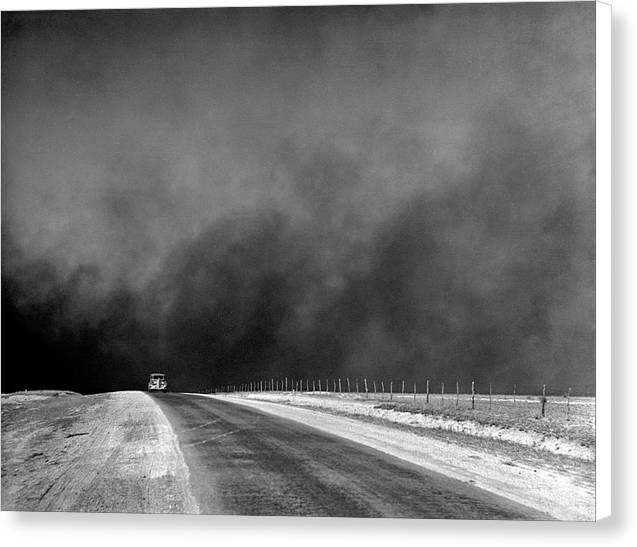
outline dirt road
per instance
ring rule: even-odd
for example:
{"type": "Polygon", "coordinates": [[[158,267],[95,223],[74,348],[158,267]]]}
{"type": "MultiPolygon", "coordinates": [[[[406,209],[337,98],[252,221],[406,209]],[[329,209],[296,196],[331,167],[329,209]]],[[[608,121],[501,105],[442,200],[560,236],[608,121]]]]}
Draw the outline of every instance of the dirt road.
{"type": "Polygon", "coordinates": [[[124,392],[90,396],[73,396],[25,400],[2,397],[2,510],[81,511],[325,516],[496,519],[542,519],[548,515],[396,457],[300,423],[228,401],[185,394],[158,394],[151,396],[141,392],[124,392]]]}
{"type": "Polygon", "coordinates": [[[362,445],[322,432],[303,424],[225,401],[182,394],[159,394],[154,397],[173,426],[190,472],[193,492],[203,513],[231,514],[378,517],[490,519],[527,519],[548,518],[540,513],[462,482],[454,480],[362,445]]]}

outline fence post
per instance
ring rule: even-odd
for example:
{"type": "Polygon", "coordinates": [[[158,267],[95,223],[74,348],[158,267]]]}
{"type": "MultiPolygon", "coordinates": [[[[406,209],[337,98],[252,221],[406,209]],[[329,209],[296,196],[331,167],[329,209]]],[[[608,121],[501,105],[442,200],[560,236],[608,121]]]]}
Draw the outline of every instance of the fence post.
{"type": "Polygon", "coordinates": [[[413,388],[414,400],[414,405],[416,402],[416,383],[414,382],[413,388]]]}
{"type": "Polygon", "coordinates": [[[366,397],[367,398],[369,398],[369,396],[367,380],[368,379],[364,378],[364,386],[366,397]]]}
{"type": "Polygon", "coordinates": [[[543,384],[542,392],[541,405],[541,414],[543,418],[545,415],[546,394],[546,384],[543,384]]]}
{"type": "Polygon", "coordinates": [[[338,382],[338,387],[339,393],[342,392],[342,387],[341,380],[339,377],[338,382]]]}
{"type": "Polygon", "coordinates": [[[358,395],[359,391],[359,388],[358,379],[355,380],[355,386],[356,392],[358,395]]]}
{"type": "Polygon", "coordinates": [[[393,381],[390,381],[390,400],[393,400],[393,381]]]}
{"type": "Polygon", "coordinates": [[[571,387],[569,387],[567,393],[567,421],[570,421],[570,401],[571,387]]]}
{"type": "Polygon", "coordinates": [[[333,390],[336,394],[336,381],[337,380],[333,379],[333,390]]]}
{"type": "Polygon", "coordinates": [[[350,385],[350,379],[348,378],[346,378],[347,386],[347,390],[349,394],[351,392],[350,385]]]}
{"type": "Polygon", "coordinates": [[[472,379],[471,386],[471,392],[472,398],[471,396],[472,402],[472,410],[476,409],[475,408],[475,383],[472,379]]]}
{"type": "Polygon", "coordinates": [[[514,406],[516,403],[516,398],[517,384],[514,384],[513,389],[513,398],[514,406]]]}
{"type": "Polygon", "coordinates": [[[429,388],[430,384],[430,382],[428,378],[426,381],[426,404],[430,403],[429,402],[429,396],[430,392],[429,388]]]}
{"type": "Polygon", "coordinates": [[[404,397],[405,389],[405,382],[406,381],[402,380],[402,394],[404,397]]]}
{"type": "Polygon", "coordinates": [[[319,377],[318,382],[318,386],[319,392],[322,391],[321,384],[321,380],[319,377]]]}
{"type": "Polygon", "coordinates": [[[382,397],[384,400],[385,389],[384,385],[384,381],[381,381],[381,389],[383,397],[382,397]]]}
{"type": "Polygon", "coordinates": [[[492,404],[492,385],[493,384],[489,383],[489,410],[491,410],[492,404]]]}
{"type": "Polygon", "coordinates": [[[456,384],[456,408],[458,408],[459,404],[459,381],[457,381],[456,384]]]}
{"type": "Polygon", "coordinates": [[[377,392],[377,389],[376,382],[374,379],[373,384],[374,394],[378,393],[377,392]]]}
{"type": "Polygon", "coordinates": [[[313,387],[312,390],[314,392],[316,391],[315,380],[316,379],[313,379],[312,384],[313,387]]]}
{"type": "Polygon", "coordinates": [[[444,403],[444,382],[441,382],[441,405],[445,404],[444,403]]]}

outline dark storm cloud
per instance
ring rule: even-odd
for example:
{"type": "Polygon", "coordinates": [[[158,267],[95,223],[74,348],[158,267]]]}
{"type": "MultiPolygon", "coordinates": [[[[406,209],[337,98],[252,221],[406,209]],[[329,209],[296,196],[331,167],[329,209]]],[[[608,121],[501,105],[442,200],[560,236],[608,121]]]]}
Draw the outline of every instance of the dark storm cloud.
{"type": "Polygon", "coordinates": [[[178,388],[243,381],[256,376],[328,374],[485,379],[502,382],[594,383],[594,4],[548,4],[18,13],[3,13],[2,146],[3,290],[3,389],[19,387],[53,359],[57,378],[83,390],[109,389],[142,382],[150,367],[167,369],[178,388]]]}

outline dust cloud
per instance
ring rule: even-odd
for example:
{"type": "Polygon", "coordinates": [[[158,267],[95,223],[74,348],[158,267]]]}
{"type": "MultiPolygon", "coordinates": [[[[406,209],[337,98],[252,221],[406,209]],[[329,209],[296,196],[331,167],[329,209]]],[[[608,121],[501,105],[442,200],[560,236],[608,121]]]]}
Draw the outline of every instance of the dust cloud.
{"type": "Polygon", "coordinates": [[[346,377],[493,383],[497,386],[593,386],[595,371],[595,223],[594,3],[338,7],[2,13],[2,389],[61,388],[85,392],[143,388],[150,372],[165,371],[173,389],[192,390],[265,378],[346,377]]]}

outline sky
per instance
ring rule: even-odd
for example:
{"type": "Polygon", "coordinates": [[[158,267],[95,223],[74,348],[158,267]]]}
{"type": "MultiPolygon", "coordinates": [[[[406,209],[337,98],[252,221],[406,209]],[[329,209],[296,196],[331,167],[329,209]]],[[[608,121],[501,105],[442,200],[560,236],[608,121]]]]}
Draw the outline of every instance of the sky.
{"type": "Polygon", "coordinates": [[[2,12],[2,390],[48,387],[90,392],[143,387],[150,372],[165,371],[174,389],[202,389],[268,378],[346,377],[494,384],[504,391],[516,383],[530,392],[545,383],[557,390],[595,385],[595,221],[594,2],[580,3],[44,12],[2,12]]]}

